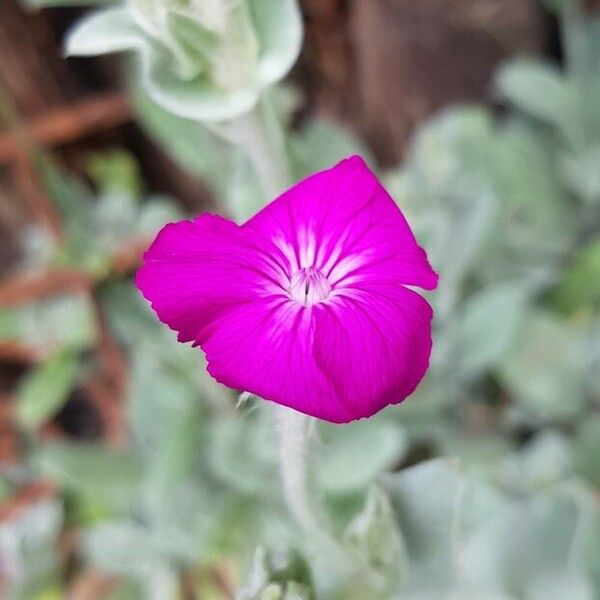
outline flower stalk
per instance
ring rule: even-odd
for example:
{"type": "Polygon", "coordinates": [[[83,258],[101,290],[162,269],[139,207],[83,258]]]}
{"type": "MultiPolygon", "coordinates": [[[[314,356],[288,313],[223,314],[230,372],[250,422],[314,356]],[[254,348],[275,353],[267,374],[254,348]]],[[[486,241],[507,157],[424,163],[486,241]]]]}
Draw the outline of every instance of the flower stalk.
{"type": "MultiPolygon", "coordinates": [[[[308,416],[284,406],[276,406],[275,419],[277,428],[278,456],[283,497],[291,514],[306,534],[307,538],[319,542],[330,551],[341,554],[342,550],[332,534],[326,510],[316,488],[313,464],[314,419],[308,416]]],[[[268,95],[264,92],[257,107],[249,114],[235,121],[234,129],[230,130],[234,138],[247,155],[252,164],[263,191],[267,197],[276,197],[291,184],[291,171],[286,146],[284,130],[268,95]]]]}
{"type": "Polygon", "coordinates": [[[285,134],[268,92],[263,92],[257,105],[251,112],[240,117],[223,127],[218,131],[240,147],[249,159],[256,174],[266,199],[276,197],[293,183],[286,145],[285,134]]]}
{"type": "Polygon", "coordinates": [[[314,422],[312,418],[285,407],[276,407],[279,462],[283,495],[291,514],[310,537],[322,537],[327,528],[327,518],[318,503],[318,496],[311,491],[314,487],[314,474],[311,468],[311,438],[314,433],[314,422]]]}

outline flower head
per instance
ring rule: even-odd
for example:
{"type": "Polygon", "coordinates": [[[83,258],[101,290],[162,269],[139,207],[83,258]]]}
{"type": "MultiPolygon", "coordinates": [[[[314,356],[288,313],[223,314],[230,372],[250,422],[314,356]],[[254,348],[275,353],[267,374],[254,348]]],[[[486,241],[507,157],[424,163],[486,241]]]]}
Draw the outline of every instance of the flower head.
{"type": "Polygon", "coordinates": [[[427,370],[431,348],[431,308],[420,295],[404,286],[434,289],[438,280],[399,209],[360,157],[352,157],[325,171],[314,174],[288,190],[241,226],[210,214],[164,227],[146,254],[135,281],[162,321],[178,332],[180,341],[198,344],[206,354],[209,374],[222,383],[331,422],[345,422],[371,415],[390,404],[397,404],[413,391],[427,370]]]}

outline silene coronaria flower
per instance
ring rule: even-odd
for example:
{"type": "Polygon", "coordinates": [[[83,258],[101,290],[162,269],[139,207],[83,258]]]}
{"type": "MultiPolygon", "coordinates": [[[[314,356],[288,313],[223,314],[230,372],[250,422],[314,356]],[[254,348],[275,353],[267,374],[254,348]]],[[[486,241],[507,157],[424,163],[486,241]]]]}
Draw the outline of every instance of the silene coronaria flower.
{"type": "Polygon", "coordinates": [[[162,321],[178,332],[180,342],[192,342],[206,353],[209,373],[221,383],[327,421],[341,423],[371,415],[388,405],[398,403],[411,394],[427,370],[431,349],[431,309],[427,302],[407,285],[434,290],[438,279],[397,206],[360,157],[355,156],[297,183],[241,226],[213,214],[204,214],[193,220],[165,225],[149,249],[135,281],[162,321]]]}

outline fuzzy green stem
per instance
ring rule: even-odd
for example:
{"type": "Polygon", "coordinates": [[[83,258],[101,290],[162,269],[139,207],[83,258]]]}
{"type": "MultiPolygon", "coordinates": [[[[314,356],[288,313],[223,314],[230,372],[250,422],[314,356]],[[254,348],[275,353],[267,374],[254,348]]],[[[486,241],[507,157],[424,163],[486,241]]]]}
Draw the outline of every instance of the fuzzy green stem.
{"type": "MultiPolygon", "coordinates": [[[[318,541],[333,555],[341,557],[343,553],[338,543],[330,532],[331,528],[323,502],[316,490],[312,465],[311,442],[313,438],[314,419],[286,407],[276,407],[276,417],[279,461],[283,495],[290,512],[311,540],[318,541]]],[[[264,193],[270,200],[279,195],[292,183],[284,130],[266,92],[255,110],[235,123],[234,139],[245,151],[254,168],[264,193]]]]}
{"type": "Polygon", "coordinates": [[[291,513],[309,536],[322,536],[327,527],[325,515],[318,505],[317,496],[310,491],[314,486],[313,475],[309,467],[311,460],[311,434],[314,424],[311,418],[286,407],[276,407],[276,418],[278,438],[279,457],[283,494],[291,513]]]}
{"type": "Polygon", "coordinates": [[[284,131],[267,92],[263,92],[261,99],[255,109],[250,113],[238,119],[234,125],[235,131],[234,140],[245,152],[251,162],[267,200],[274,199],[292,183],[284,131]]]}

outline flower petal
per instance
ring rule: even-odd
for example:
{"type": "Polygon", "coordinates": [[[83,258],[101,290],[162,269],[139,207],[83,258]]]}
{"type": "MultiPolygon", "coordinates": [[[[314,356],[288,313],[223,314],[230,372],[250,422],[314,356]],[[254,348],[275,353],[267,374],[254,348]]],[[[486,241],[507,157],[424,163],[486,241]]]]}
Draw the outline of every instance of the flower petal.
{"type": "Polygon", "coordinates": [[[144,257],[144,263],[136,275],[136,284],[150,302],[161,320],[178,332],[180,341],[201,341],[203,328],[229,308],[251,301],[263,295],[278,273],[278,268],[271,259],[260,252],[238,225],[215,215],[205,214],[193,221],[184,221],[167,225],[162,229],[144,257]]]}
{"type": "Polygon", "coordinates": [[[388,405],[399,403],[415,389],[427,370],[432,345],[431,336],[432,310],[425,300],[417,293],[400,286],[374,285],[336,297],[333,302],[320,304],[315,316],[314,352],[317,365],[335,388],[338,401],[353,419],[368,417],[388,405]]]}
{"type": "Polygon", "coordinates": [[[314,324],[314,313],[283,296],[261,299],[245,304],[225,313],[205,331],[206,338],[201,345],[206,354],[210,374],[218,381],[232,388],[247,391],[310,415],[333,422],[344,422],[357,418],[339,402],[337,392],[316,363],[313,350],[314,324]]]}
{"type": "Polygon", "coordinates": [[[370,416],[390,404],[399,403],[413,391],[427,370],[431,348],[431,309],[425,300],[415,292],[401,287],[373,287],[345,297],[338,296],[333,303],[321,303],[307,309],[282,295],[258,299],[227,311],[205,328],[201,346],[207,356],[209,373],[218,381],[234,389],[245,390],[312,416],[332,422],[342,423],[370,416]]]}
{"type": "Polygon", "coordinates": [[[289,258],[293,269],[315,266],[331,279],[332,284],[346,285],[364,280],[419,286],[425,289],[436,288],[438,278],[428,263],[424,250],[419,247],[405,219],[393,200],[360,157],[355,156],[341,162],[332,168],[312,175],[290,189],[248,221],[243,227],[275,246],[289,258]]]}

